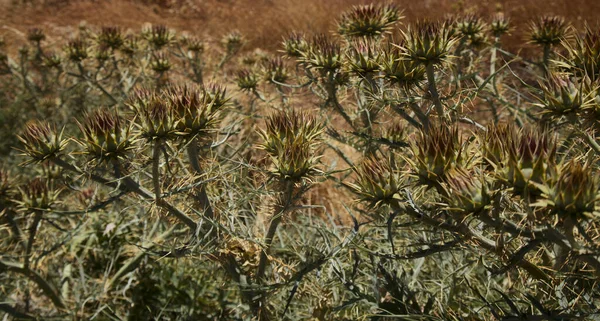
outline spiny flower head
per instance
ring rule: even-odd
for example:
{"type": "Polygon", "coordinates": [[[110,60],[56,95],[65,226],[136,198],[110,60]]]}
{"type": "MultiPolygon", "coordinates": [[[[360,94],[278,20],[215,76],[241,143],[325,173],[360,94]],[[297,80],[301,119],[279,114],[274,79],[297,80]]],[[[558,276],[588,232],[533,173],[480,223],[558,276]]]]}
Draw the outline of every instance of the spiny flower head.
{"type": "Polygon", "coordinates": [[[153,48],[157,50],[170,45],[175,41],[175,36],[173,32],[164,25],[153,25],[143,29],[142,35],[146,40],[153,48]]]}
{"type": "Polygon", "coordinates": [[[56,201],[57,193],[50,188],[47,181],[38,177],[19,187],[20,199],[16,201],[20,208],[25,211],[50,209],[56,201]]]}
{"type": "Polygon", "coordinates": [[[379,70],[379,66],[378,62],[380,54],[377,45],[374,41],[367,38],[364,38],[358,39],[352,41],[346,55],[348,62],[348,68],[353,72],[360,76],[375,72],[379,70]]]}
{"type": "Polygon", "coordinates": [[[283,48],[283,52],[289,57],[300,58],[305,54],[308,49],[309,45],[306,39],[304,34],[295,32],[293,32],[287,36],[289,37],[284,38],[282,44],[283,48]]]}
{"type": "Polygon", "coordinates": [[[14,180],[11,176],[9,172],[3,169],[0,169],[0,212],[7,207],[12,203],[15,193],[14,180]]]}
{"type": "Polygon", "coordinates": [[[595,212],[596,204],[599,199],[598,190],[600,186],[597,174],[592,168],[591,164],[588,162],[583,163],[580,159],[572,159],[565,164],[560,165],[554,175],[550,178],[546,184],[539,186],[542,187],[544,200],[540,202],[550,208],[555,213],[562,216],[581,217],[588,216],[595,212]]]}
{"type": "Polygon", "coordinates": [[[213,110],[220,110],[229,103],[231,97],[228,96],[226,87],[218,83],[212,82],[203,86],[202,89],[203,99],[205,103],[211,105],[213,110]]]}
{"type": "Polygon", "coordinates": [[[508,150],[509,142],[513,139],[514,135],[515,127],[506,123],[501,123],[497,124],[491,124],[487,126],[485,131],[480,132],[477,136],[479,143],[481,155],[484,161],[490,166],[496,168],[500,168],[505,165],[508,157],[508,150]]]}
{"type": "Polygon", "coordinates": [[[308,67],[319,70],[325,73],[330,72],[337,72],[342,66],[342,52],[339,44],[325,35],[317,35],[312,40],[307,51],[302,58],[302,62],[308,65],[308,67]]]}
{"type": "Polygon", "coordinates": [[[135,112],[137,116],[138,126],[141,136],[149,140],[164,140],[174,138],[176,130],[175,125],[175,116],[168,100],[154,92],[146,89],[136,89],[129,100],[128,104],[135,112]]]}
{"type": "Polygon", "coordinates": [[[263,137],[263,142],[259,147],[268,153],[272,161],[274,168],[273,173],[281,179],[296,182],[308,178],[317,172],[318,153],[316,153],[316,149],[320,142],[320,136],[323,130],[323,125],[317,121],[316,117],[305,112],[292,111],[283,111],[275,113],[268,117],[266,121],[266,128],[258,133],[263,137]]]}
{"type": "Polygon", "coordinates": [[[171,64],[169,60],[167,55],[161,52],[153,54],[150,63],[150,67],[155,73],[160,74],[165,73],[171,69],[171,64]]]}
{"type": "Polygon", "coordinates": [[[566,37],[569,30],[569,26],[562,17],[554,16],[547,16],[534,20],[530,25],[530,42],[542,46],[554,46],[560,44],[562,40],[566,37]]]}
{"type": "Polygon", "coordinates": [[[118,114],[107,109],[97,109],[92,112],[87,114],[82,122],[77,123],[83,135],[83,139],[79,142],[86,148],[85,153],[95,160],[106,161],[116,160],[125,158],[127,151],[132,148],[132,141],[130,133],[130,124],[120,118],[118,114]]]}
{"type": "Polygon", "coordinates": [[[169,102],[175,114],[176,122],[177,135],[187,138],[201,137],[202,138],[207,136],[215,130],[219,120],[218,113],[219,109],[210,100],[205,93],[206,91],[202,88],[186,86],[174,86],[168,88],[165,94],[166,98],[169,102]]]}
{"type": "Polygon", "coordinates": [[[432,125],[427,132],[421,131],[417,139],[412,147],[414,159],[408,159],[409,163],[412,163],[414,171],[423,184],[427,184],[434,182],[438,182],[444,179],[449,170],[458,166],[461,160],[462,145],[457,126],[451,127],[443,123],[435,125],[432,125]]]}
{"type": "Polygon", "coordinates": [[[60,55],[53,52],[45,52],[42,56],[42,62],[45,67],[50,68],[54,68],[59,69],[62,63],[62,59],[60,55]]]}
{"type": "Polygon", "coordinates": [[[348,37],[377,37],[389,31],[395,23],[401,19],[399,10],[395,5],[391,4],[379,5],[370,4],[366,5],[353,6],[350,10],[343,13],[338,24],[338,32],[342,35],[348,37]]]}
{"type": "Polygon", "coordinates": [[[80,38],[80,39],[71,40],[67,44],[65,48],[65,52],[69,60],[77,63],[82,61],[88,57],[88,45],[86,41],[80,38]]]}
{"type": "Polygon", "coordinates": [[[285,83],[288,78],[288,74],[287,69],[283,60],[279,57],[274,57],[266,61],[263,65],[263,69],[264,79],[269,82],[281,83],[285,83]]]}
{"type": "Polygon", "coordinates": [[[193,37],[189,37],[188,39],[187,37],[185,44],[190,52],[197,53],[199,54],[205,51],[205,42],[200,39],[193,37]]]}
{"type": "Polygon", "coordinates": [[[387,141],[386,143],[389,144],[389,148],[397,148],[409,146],[406,141],[407,135],[407,131],[406,124],[402,122],[396,121],[382,128],[381,133],[381,138],[387,141]]]}
{"type": "Polygon", "coordinates": [[[384,78],[392,84],[397,85],[407,90],[410,89],[425,79],[425,67],[421,64],[410,59],[403,55],[400,47],[403,47],[402,42],[399,46],[388,44],[382,54],[378,57],[380,69],[383,73],[384,78]]]}
{"type": "Polygon", "coordinates": [[[490,29],[493,36],[497,38],[501,37],[501,36],[509,33],[510,29],[510,20],[507,18],[501,13],[494,15],[493,19],[490,25],[490,29]]]}
{"type": "Polygon", "coordinates": [[[480,36],[484,33],[487,27],[486,23],[480,16],[472,14],[468,14],[456,20],[456,27],[462,36],[468,38],[480,36]]]}
{"type": "Polygon", "coordinates": [[[538,98],[540,102],[536,105],[543,109],[543,113],[551,116],[558,117],[569,115],[573,115],[583,109],[586,109],[592,102],[588,94],[585,89],[584,81],[572,79],[567,75],[554,73],[549,75],[546,81],[540,84],[542,91],[542,96],[538,98]]]}
{"type": "Polygon", "coordinates": [[[262,137],[264,142],[261,146],[264,150],[271,154],[277,154],[279,149],[288,142],[299,140],[311,143],[317,141],[323,130],[323,125],[317,121],[316,117],[305,112],[299,112],[293,109],[290,111],[284,111],[273,114],[267,118],[265,125],[265,130],[259,131],[262,137]]]}
{"type": "Polygon", "coordinates": [[[39,43],[44,40],[46,39],[46,35],[44,33],[42,29],[38,28],[32,28],[28,30],[27,37],[28,40],[35,43],[39,43]]]}
{"type": "Polygon", "coordinates": [[[129,35],[124,38],[124,40],[123,44],[120,48],[121,52],[130,57],[134,55],[137,52],[139,48],[139,41],[138,37],[131,35],[129,35]]]}
{"type": "Polygon", "coordinates": [[[106,26],[102,27],[99,33],[96,37],[96,42],[97,40],[99,46],[107,48],[114,50],[121,48],[124,42],[123,36],[120,28],[116,26],[106,26]]]}
{"type": "Polygon", "coordinates": [[[531,194],[535,195],[540,193],[535,184],[542,184],[546,178],[548,173],[554,170],[556,149],[557,149],[556,141],[549,131],[542,129],[529,127],[525,127],[517,131],[514,131],[506,145],[508,153],[508,160],[504,172],[504,178],[509,185],[514,189],[515,193],[520,195],[531,194]]]}
{"type": "Polygon", "coordinates": [[[450,50],[456,41],[452,34],[452,28],[445,23],[426,21],[421,21],[408,27],[407,31],[403,31],[405,41],[402,49],[407,57],[414,61],[425,65],[432,64],[438,65],[446,62],[450,55],[450,50]]]}
{"type": "Polygon", "coordinates": [[[38,163],[56,157],[61,153],[67,143],[62,137],[62,132],[57,132],[56,128],[47,123],[39,121],[30,121],[25,125],[25,129],[23,132],[18,138],[24,145],[23,153],[31,158],[27,163],[38,163]]]}
{"type": "Polygon", "coordinates": [[[241,70],[237,73],[236,82],[238,86],[242,91],[246,91],[251,92],[255,90],[258,84],[258,78],[256,74],[252,71],[247,69],[242,69],[244,70],[241,70]]]}
{"type": "Polygon", "coordinates": [[[464,214],[474,214],[478,213],[491,203],[491,197],[488,183],[483,173],[484,172],[470,171],[460,168],[455,168],[450,171],[444,181],[445,183],[444,187],[447,193],[446,201],[452,211],[457,211],[464,214]]]}
{"type": "Polygon", "coordinates": [[[600,29],[594,29],[588,25],[586,25],[584,35],[575,37],[574,42],[563,40],[563,45],[566,49],[568,54],[566,59],[562,60],[560,65],[565,65],[576,75],[582,77],[586,76],[592,80],[597,80],[600,76],[600,29]]]}
{"type": "Polygon", "coordinates": [[[353,168],[356,175],[355,181],[350,186],[358,196],[360,201],[366,202],[371,207],[379,207],[388,204],[393,200],[395,195],[399,192],[402,186],[402,177],[400,172],[393,167],[389,159],[382,158],[378,158],[374,156],[368,156],[357,166],[353,168]]]}
{"type": "Polygon", "coordinates": [[[223,46],[226,51],[227,55],[233,55],[237,53],[242,47],[244,45],[245,41],[242,35],[242,34],[237,31],[232,31],[224,36],[221,41],[221,42],[223,46]]]}

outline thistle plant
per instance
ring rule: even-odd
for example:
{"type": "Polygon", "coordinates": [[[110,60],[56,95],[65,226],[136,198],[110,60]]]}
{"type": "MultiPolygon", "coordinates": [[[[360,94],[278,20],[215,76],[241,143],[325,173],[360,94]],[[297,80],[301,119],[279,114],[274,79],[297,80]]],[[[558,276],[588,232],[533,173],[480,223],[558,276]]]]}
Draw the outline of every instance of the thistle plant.
{"type": "Polygon", "coordinates": [[[372,38],[379,37],[390,31],[394,24],[398,22],[401,18],[399,9],[394,4],[385,4],[381,5],[370,4],[355,6],[343,13],[338,24],[338,32],[342,35],[349,38],[363,38],[361,37],[372,38]]]}
{"type": "Polygon", "coordinates": [[[288,79],[288,72],[284,62],[280,57],[273,57],[263,64],[263,72],[265,81],[269,82],[273,82],[276,84],[281,83],[285,83],[288,79]]]}
{"type": "Polygon", "coordinates": [[[502,36],[510,33],[510,19],[506,18],[503,14],[500,13],[495,15],[494,16],[491,23],[490,24],[489,28],[494,38],[498,39],[502,36]]]}
{"type": "Polygon", "coordinates": [[[35,178],[25,185],[18,188],[20,193],[20,199],[16,202],[22,210],[27,211],[46,210],[51,208],[56,201],[57,194],[49,187],[48,182],[40,178],[35,178]]]}
{"type": "Polygon", "coordinates": [[[176,118],[175,127],[177,129],[176,134],[187,139],[202,139],[213,133],[219,120],[218,107],[213,101],[212,103],[210,99],[201,88],[188,86],[177,86],[170,87],[165,95],[167,100],[174,112],[176,118]]]}
{"type": "Polygon", "coordinates": [[[334,73],[342,67],[342,57],[343,57],[340,45],[325,35],[319,35],[314,37],[310,43],[307,51],[303,56],[301,60],[304,63],[311,69],[316,69],[324,74],[330,73],[334,73]]]}
{"type": "Polygon", "coordinates": [[[346,55],[348,62],[348,69],[360,77],[372,78],[372,75],[379,70],[379,65],[378,63],[380,55],[376,47],[377,45],[374,41],[365,39],[359,39],[351,42],[350,47],[346,55]]]}
{"type": "Polygon", "coordinates": [[[488,26],[484,20],[480,17],[476,15],[471,14],[460,18],[456,22],[456,28],[460,34],[461,38],[461,43],[468,43],[470,47],[475,47],[479,46],[483,42],[485,42],[485,34],[488,28],[488,26]]]}

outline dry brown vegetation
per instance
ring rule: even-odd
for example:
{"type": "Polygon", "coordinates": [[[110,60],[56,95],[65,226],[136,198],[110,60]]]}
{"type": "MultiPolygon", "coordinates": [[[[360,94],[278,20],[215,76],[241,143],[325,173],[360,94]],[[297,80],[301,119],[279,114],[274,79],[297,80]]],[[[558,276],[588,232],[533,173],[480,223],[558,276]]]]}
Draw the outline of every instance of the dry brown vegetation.
{"type": "MultiPolygon", "coordinates": [[[[30,27],[39,27],[45,29],[50,36],[62,36],[73,32],[77,24],[84,21],[93,25],[117,25],[137,30],[145,23],[164,24],[181,31],[190,31],[197,35],[216,39],[231,30],[240,30],[250,41],[245,49],[254,48],[277,49],[282,37],[292,30],[302,30],[306,32],[330,32],[341,12],[352,5],[369,3],[363,0],[245,0],[241,1],[229,0],[210,0],[206,1],[180,0],[99,1],[45,0],[20,1],[14,0],[1,0],[0,5],[1,33],[9,40],[26,41],[23,36],[30,27]]],[[[524,42],[525,24],[534,17],[555,14],[563,16],[577,27],[585,21],[595,24],[600,16],[600,1],[586,0],[507,0],[503,1],[475,0],[454,1],[446,0],[394,0],[403,11],[405,23],[425,18],[436,19],[454,13],[475,12],[485,16],[499,11],[505,13],[518,28],[505,41],[508,48],[514,49],[522,46],[524,42]]]]}

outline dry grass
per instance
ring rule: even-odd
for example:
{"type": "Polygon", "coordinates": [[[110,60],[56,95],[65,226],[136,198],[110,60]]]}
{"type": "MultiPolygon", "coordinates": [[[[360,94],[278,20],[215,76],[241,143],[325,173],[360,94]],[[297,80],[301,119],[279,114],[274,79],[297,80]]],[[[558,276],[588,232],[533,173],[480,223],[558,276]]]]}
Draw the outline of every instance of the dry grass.
{"type": "MultiPolygon", "coordinates": [[[[18,43],[23,40],[19,34],[32,27],[41,27],[47,30],[51,36],[62,36],[73,32],[73,26],[83,21],[95,25],[119,25],[127,28],[138,29],[145,23],[157,23],[164,24],[181,31],[187,31],[214,40],[231,30],[236,29],[244,33],[249,41],[246,48],[255,48],[276,49],[282,37],[291,30],[303,30],[307,32],[328,32],[334,27],[336,19],[340,13],[352,5],[371,2],[362,0],[306,0],[302,1],[288,0],[209,0],[205,1],[195,0],[84,1],[64,0],[0,0],[0,19],[2,23],[0,33],[13,43],[18,43]]],[[[484,1],[470,0],[455,1],[445,0],[426,0],[420,1],[394,0],[404,12],[405,22],[426,18],[436,19],[448,14],[474,11],[484,15],[490,15],[497,11],[501,11],[511,18],[517,28],[506,41],[512,50],[523,45],[523,31],[527,30],[527,21],[536,16],[555,14],[564,16],[576,25],[581,25],[585,20],[593,25],[598,23],[600,15],[600,2],[587,0],[527,0],[484,1]]]]}

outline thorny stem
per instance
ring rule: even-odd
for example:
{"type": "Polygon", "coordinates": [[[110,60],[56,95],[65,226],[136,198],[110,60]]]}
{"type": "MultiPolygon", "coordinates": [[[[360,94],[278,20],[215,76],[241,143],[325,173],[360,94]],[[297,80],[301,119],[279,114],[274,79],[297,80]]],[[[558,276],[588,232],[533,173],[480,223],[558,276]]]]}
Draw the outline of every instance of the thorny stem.
{"type": "MultiPolygon", "coordinates": [[[[194,138],[187,146],[187,152],[191,167],[193,168],[197,175],[202,176],[204,172],[200,166],[198,150],[198,138],[194,138]]],[[[200,204],[203,214],[209,219],[214,219],[214,212],[207,194],[205,184],[201,184],[197,191],[196,198],[200,204]]]]}
{"type": "Polygon", "coordinates": [[[66,307],[63,302],[60,296],[52,287],[41,275],[34,271],[25,267],[19,263],[0,260],[0,270],[6,270],[21,274],[25,276],[32,281],[37,284],[42,291],[52,302],[55,307],[59,309],[65,309],[66,307]]]}
{"type": "Polygon", "coordinates": [[[436,84],[434,69],[434,63],[428,63],[426,67],[426,72],[428,81],[429,91],[432,97],[437,113],[439,118],[444,118],[444,111],[439,95],[436,84]]]}
{"type": "MultiPolygon", "coordinates": [[[[81,175],[88,175],[92,180],[104,185],[123,191],[134,192],[145,199],[154,200],[155,196],[149,191],[140,186],[137,182],[133,181],[130,177],[122,177],[125,184],[121,185],[116,181],[110,180],[95,174],[82,172],[83,171],[59,158],[56,157],[50,160],[57,165],[65,169],[81,175]]],[[[161,201],[156,203],[157,205],[164,208],[184,224],[189,227],[191,231],[195,232],[197,227],[196,223],[184,213],[182,212],[173,205],[165,200],[161,199],[161,201]]],[[[120,172],[120,165],[115,167],[115,173],[120,172]]]]}
{"type": "Polygon", "coordinates": [[[160,169],[159,167],[160,163],[161,143],[162,142],[158,139],[154,141],[153,151],[152,168],[152,176],[154,191],[155,199],[157,203],[160,202],[162,196],[160,182],[160,169]]]}

